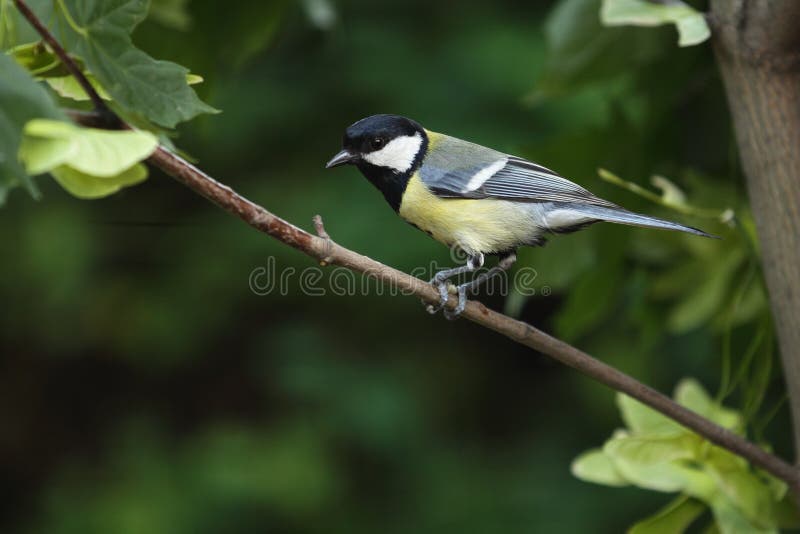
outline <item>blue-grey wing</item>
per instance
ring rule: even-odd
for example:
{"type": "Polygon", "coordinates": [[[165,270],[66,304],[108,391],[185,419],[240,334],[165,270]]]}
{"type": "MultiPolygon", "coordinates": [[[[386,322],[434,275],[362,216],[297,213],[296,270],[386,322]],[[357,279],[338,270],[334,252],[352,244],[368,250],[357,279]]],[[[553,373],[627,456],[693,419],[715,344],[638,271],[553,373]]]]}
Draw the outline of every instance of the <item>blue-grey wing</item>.
{"type": "Polygon", "coordinates": [[[485,147],[447,136],[442,136],[426,157],[420,169],[420,178],[432,192],[443,198],[491,198],[535,202],[576,202],[609,207],[618,206],[594,195],[589,191],[542,166],[518,157],[508,155],[485,147]]]}

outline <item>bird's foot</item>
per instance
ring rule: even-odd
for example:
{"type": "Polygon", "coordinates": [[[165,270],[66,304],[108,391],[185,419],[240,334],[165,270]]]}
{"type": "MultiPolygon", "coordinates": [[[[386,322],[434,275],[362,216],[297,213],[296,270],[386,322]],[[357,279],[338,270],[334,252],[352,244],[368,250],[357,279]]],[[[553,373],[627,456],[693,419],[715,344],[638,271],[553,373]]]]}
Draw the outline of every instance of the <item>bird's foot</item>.
{"type": "Polygon", "coordinates": [[[423,301],[427,312],[432,315],[436,314],[437,312],[445,307],[449,298],[450,289],[449,288],[450,284],[447,279],[443,279],[437,276],[436,276],[428,282],[435,287],[439,294],[439,303],[436,305],[426,303],[423,301]]]}
{"type": "Polygon", "coordinates": [[[462,266],[444,270],[436,273],[429,283],[437,289],[440,297],[438,305],[428,304],[423,302],[429,314],[434,314],[443,309],[446,318],[453,320],[459,316],[463,311],[466,304],[466,294],[469,284],[464,284],[457,286],[450,284],[448,280],[464,273],[475,271],[483,265],[484,259],[484,254],[475,254],[470,256],[466,264],[462,266]],[[451,290],[452,287],[454,293],[458,295],[459,299],[457,307],[451,311],[446,308],[447,303],[451,290]]]}
{"type": "Polygon", "coordinates": [[[426,304],[426,311],[433,315],[442,310],[444,317],[449,320],[456,320],[465,309],[467,301],[467,291],[470,285],[469,283],[462,284],[458,286],[455,286],[446,281],[440,282],[433,280],[430,282],[437,288],[440,297],[438,305],[426,304]],[[446,306],[451,292],[455,293],[458,297],[458,302],[455,308],[451,310],[446,306]]]}
{"type": "Polygon", "coordinates": [[[456,287],[458,298],[457,306],[452,311],[445,307],[443,309],[443,314],[445,318],[451,321],[458,319],[459,317],[466,307],[467,299],[466,295],[469,283],[463,284],[456,287]]]}

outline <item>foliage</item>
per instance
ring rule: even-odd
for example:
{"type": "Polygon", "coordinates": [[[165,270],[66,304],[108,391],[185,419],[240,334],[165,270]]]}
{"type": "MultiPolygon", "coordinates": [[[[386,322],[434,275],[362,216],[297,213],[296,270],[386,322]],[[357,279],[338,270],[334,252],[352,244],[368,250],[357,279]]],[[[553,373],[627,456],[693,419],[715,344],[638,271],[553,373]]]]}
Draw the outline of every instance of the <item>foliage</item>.
{"type": "MultiPolygon", "coordinates": [[[[148,13],[147,0],[116,0],[112,2],[74,2],[58,0],[53,2],[41,1],[35,3],[36,13],[49,24],[59,40],[78,60],[88,78],[104,99],[113,100],[116,109],[124,114],[170,128],[199,114],[217,111],[199,100],[190,85],[199,80],[185,68],[171,62],[155,60],[132,44],[130,34],[148,13]]],[[[80,198],[96,198],[105,196],[146,179],[146,168],[135,164],[147,157],[155,147],[156,139],[145,132],[110,134],[64,125],[37,123],[27,125],[22,119],[65,118],[55,110],[51,97],[37,87],[4,54],[0,68],[9,87],[3,91],[3,110],[21,109],[22,114],[4,128],[7,138],[2,145],[11,152],[0,159],[5,165],[0,176],[0,201],[9,187],[19,182],[34,191],[30,176],[48,171],[69,192],[80,198]],[[23,127],[28,140],[19,156],[27,173],[17,162],[15,150],[23,133],[23,127]],[[19,106],[20,94],[30,94],[35,97],[35,105],[19,106]]],[[[12,10],[10,0],[3,0],[1,28],[5,28],[2,41],[9,44],[8,54],[38,80],[43,79],[60,96],[80,101],[88,99],[83,90],[67,72],[53,52],[42,42],[16,42],[13,37],[22,21],[12,10]]],[[[173,21],[180,20],[180,5],[153,9],[173,21]]]]}
{"type": "Polygon", "coordinates": [[[26,124],[23,131],[24,135],[19,152],[19,156],[29,174],[34,175],[49,172],[70,193],[81,198],[99,198],[114,193],[123,187],[142,182],[147,176],[147,169],[139,162],[149,156],[158,147],[158,140],[154,135],[143,131],[111,131],[88,128],[81,128],[65,122],[34,119],[26,124]]]}
{"type": "Polygon", "coordinates": [[[35,118],[47,118],[58,119],[64,117],[42,88],[38,85],[6,55],[0,53],[0,204],[5,200],[8,190],[17,184],[23,184],[31,194],[36,195],[37,191],[32,181],[18,161],[17,156],[22,137],[23,126],[29,121],[35,118]]]}
{"type": "MultiPolygon", "coordinates": [[[[775,532],[777,528],[795,526],[778,524],[782,507],[791,508],[786,485],[768,474],[754,469],[744,460],[708,442],[671,420],[623,394],[619,394],[617,400],[626,428],[615,432],[602,448],[588,451],[574,461],[572,469],[575,476],[587,481],[613,486],[635,485],[644,489],[682,494],[664,510],[634,526],[632,532],[642,533],[659,532],[681,532],[704,511],[695,501],[703,502],[712,510],[717,528],[724,534],[746,531],[759,532],[775,532]]],[[[678,403],[736,433],[743,434],[743,421],[741,414],[717,404],[695,380],[685,379],[676,387],[675,398],[678,403]]]]}
{"type": "MultiPolygon", "coordinates": [[[[58,0],[50,22],[58,30],[57,35],[65,46],[84,61],[88,69],[121,107],[128,112],[137,113],[158,124],[170,128],[199,114],[214,112],[213,108],[201,102],[187,82],[188,69],[171,62],[154,59],[134,46],[130,37],[131,32],[147,16],[148,0],[91,1],[76,3],[58,0]]],[[[39,15],[45,15],[41,9],[39,15]]]]}

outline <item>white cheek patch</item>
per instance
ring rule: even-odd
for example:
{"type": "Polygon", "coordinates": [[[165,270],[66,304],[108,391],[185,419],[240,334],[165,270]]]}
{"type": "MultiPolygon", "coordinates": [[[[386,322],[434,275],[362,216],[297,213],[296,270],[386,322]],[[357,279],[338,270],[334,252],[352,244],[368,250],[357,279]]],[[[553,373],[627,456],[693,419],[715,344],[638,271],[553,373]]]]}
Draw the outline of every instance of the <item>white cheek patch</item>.
{"type": "Polygon", "coordinates": [[[476,190],[480,187],[490,178],[504,167],[509,159],[503,158],[480,170],[472,176],[462,191],[463,192],[468,192],[476,190]]]}
{"type": "Polygon", "coordinates": [[[369,163],[377,166],[390,168],[399,172],[405,172],[410,169],[422,145],[422,137],[418,132],[411,136],[404,136],[398,137],[392,140],[379,150],[365,154],[363,157],[369,163]]]}

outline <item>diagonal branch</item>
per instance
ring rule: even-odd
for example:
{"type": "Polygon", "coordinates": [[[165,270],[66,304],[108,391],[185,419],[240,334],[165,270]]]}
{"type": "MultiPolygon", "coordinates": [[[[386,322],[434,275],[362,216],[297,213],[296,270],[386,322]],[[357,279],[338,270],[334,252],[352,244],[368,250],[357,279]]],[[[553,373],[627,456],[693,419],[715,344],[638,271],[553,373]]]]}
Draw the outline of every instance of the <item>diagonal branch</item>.
{"type": "MultiPolygon", "coordinates": [[[[612,388],[636,399],[716,444],[744,458],[786,482],[796,493],[800,493],[800,472],[788,463],[747,440],[678,404],[665,395],[574,347],[541,331],[530,325],[489,309],[477,301],[469,301],[461,316],[477,324],[495,331],[523,345],[547,355],[612,388]]],[[[250,226],[326,264],[335,264],[375,278],[384,283],[391,284],[432,304],[438,304],[439,293],[428,283],[337,244],[325,232],[321,219],[317,216],[314,221],[318,235],[314,235],[284,220],[242,196],[229,187],[215,180],[195,166],[163,147],[159,147],[149,158],[148,162],[194,191],[240,219],[250,226]]],[[[95,113],[71,112],[72,119],[85,125],[97,126],[102,124],[102,117],[95,113]]],[[[61,61],[71,61],[65,51],[61,61]]],[[[448,304],[452,309],[456,304],[451,300],[448,304]]],[[[24,5],[23,0],[14,0],[19,5],[24,5]]],[[[44,26],[33,24],[38,29],[44,26]]]]}
{"type": "MultiPolygon", "coordinates": [[[[786,462],[745,439],[676,403],[670,398],[572,346],[543,332],[528,324],[491,310],[476,301],[469,301],[462,315],[466,319],[497,332],[521,344],[545,354],[614,389],[629,395],[699,434],[710,441],[739,455],[785,481],[796,491],[800,491],[800,477],[795,469],[786,462]]],[[[438,303],[439,293],[428,283],[348,249],[332,241],[325,231],[319,216],[314,220],[319,236],[313,235],[284,220],[238,194],[173,153],[161,147],[147,161],[207,199],[240,218],[247,224],[324,263],[342,266],[367,275],[406,291],[432,304],[438,303]]],[[[454,307],[452,300],[448,305],[454,307]]]]}
{"type": "Polygon", "coordinates": [[[28,21],[41,36],[59,58],[65,67],[81,86],[92,101],[95,111],[104,116],[110,119],[115,117],[88,79],[83,73],[77,64],[43,23],[38,18],[24,1],[20,0],[14,0],[16,6],[19,11],[28,21]]]}

